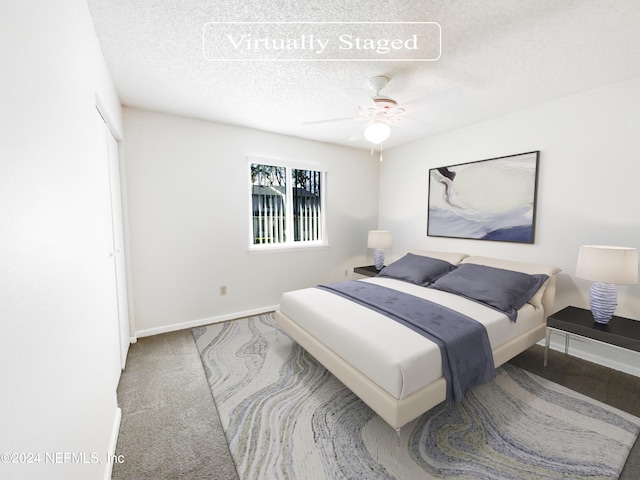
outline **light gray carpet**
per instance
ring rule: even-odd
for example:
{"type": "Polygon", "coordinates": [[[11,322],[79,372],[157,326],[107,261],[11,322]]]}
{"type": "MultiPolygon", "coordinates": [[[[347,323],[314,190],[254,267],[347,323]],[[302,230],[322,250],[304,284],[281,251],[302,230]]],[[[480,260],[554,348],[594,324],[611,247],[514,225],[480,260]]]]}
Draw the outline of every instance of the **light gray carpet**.
{"type": "Polygon", "coordinates": [[[218,417],[191,332],[186,330],[167,334],[142,338],[130,348],[126,368],[122,375],[118,390],[118,398],[122,413],[122,422],[116,451],[116,455],[123,455],[124,463],[114,465],[112,478],[116,480],[210,479],[221,480],[238,479],[218,417]]]}
{"type": "Polygon", "coordinates": [[[461,403],[441,404],[404,428],[399,444],[392,429],[294,342],[276,328],[272,314],[194,329],[194,334],[241,480],[268,478],[298,479],[483,478],[489,479],[618,478],[640,429],[640,419],[510,365],[499,368],[496,379],[469,392],[461,403]]]}

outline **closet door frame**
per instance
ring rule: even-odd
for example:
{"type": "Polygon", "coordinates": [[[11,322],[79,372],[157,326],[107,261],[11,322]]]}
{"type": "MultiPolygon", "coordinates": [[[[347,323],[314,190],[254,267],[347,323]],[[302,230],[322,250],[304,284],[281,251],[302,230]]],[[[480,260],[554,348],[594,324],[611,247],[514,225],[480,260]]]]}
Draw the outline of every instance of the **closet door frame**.
{"type": "Polygon", "coordinates": [[[129,312],[129,302],[125,248],[125,238],[123,208],[119,154],[119,144],[109,127],[109,123],[98,105],[95,106],[103,124],[103,134],[105,150],[105,159],[108,170],[109,213],[110,217],[111,237],[109,241],[110,250],[109,255],[113,263],[115,285],[116,289],[117,313],[117,318],[119,337],[120,361],[121,370],[125,368],[128,351],[131,340],[129,312]]]}

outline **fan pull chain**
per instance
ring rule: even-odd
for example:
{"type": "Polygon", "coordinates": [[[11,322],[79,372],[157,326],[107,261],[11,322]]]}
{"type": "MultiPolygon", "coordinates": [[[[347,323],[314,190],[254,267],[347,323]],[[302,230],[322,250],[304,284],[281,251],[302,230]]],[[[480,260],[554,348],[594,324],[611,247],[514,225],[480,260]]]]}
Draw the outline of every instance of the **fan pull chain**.
{"type": "MultiPolygon", "coordinates": [[[[382,162],[383,160],[382,149],[383,151],[383,145],[381,141],[380,146],[380,152],[379,161],[382,162]]],[[[372,157],[373,156],[375,152],[374,149],[374,144],[371,144],[371,149],[370,153],[372,157]]]]}

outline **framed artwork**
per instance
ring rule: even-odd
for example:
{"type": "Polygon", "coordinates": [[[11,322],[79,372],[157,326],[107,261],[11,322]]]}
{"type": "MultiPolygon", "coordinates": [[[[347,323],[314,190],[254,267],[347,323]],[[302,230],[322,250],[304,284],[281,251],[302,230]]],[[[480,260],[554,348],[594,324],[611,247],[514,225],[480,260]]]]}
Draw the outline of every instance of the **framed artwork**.
{"type": "Polygon", "coordinates": [[[429,185],[427,231],[428,236],[486,240],[521,243],[534,243],[537,183],[539,156],[539,150],[526,153],[430,169],[429,174],[429,185]]]}

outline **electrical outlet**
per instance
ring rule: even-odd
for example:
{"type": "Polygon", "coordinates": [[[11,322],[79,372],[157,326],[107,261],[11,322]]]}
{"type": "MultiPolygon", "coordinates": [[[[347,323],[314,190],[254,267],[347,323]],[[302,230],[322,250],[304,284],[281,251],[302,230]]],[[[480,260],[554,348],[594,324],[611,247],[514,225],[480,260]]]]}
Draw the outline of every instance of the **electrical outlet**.
{"type": "Polygon", "coordinates": [[[344,276],[345,278],[348,277],[348,270],[345,270],[344,272],[344,276]]]}
{"type": "Polygon", "coordinates": [[[227,295],[227,287],[225,284],[224,286],[220,286],[220,295],[222,296],[227,295]]]}

